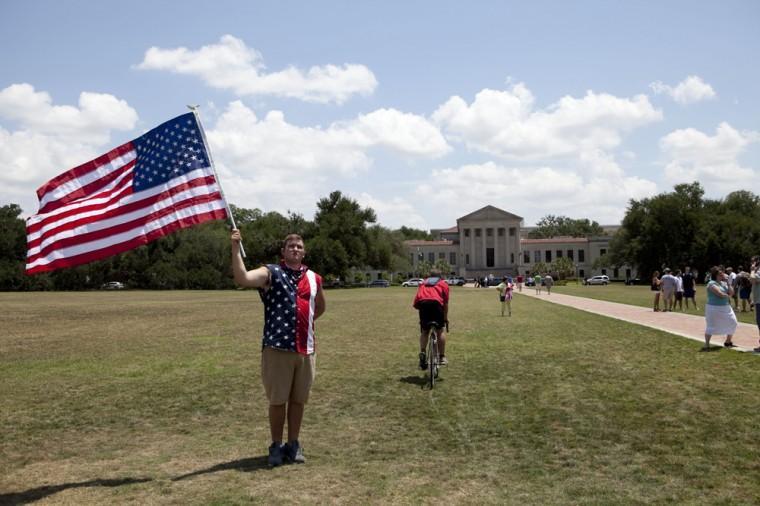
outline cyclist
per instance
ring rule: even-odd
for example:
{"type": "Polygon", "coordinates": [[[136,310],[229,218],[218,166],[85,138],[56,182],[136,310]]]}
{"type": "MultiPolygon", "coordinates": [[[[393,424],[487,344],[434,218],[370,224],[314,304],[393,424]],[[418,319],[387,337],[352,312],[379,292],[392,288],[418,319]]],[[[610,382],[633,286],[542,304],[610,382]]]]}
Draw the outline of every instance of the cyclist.
{"type": "Polygon", "coordinates": [[[441,276],[440,270],[432,269],[429,276],[419,286],[413,302],[413,307],[418,310],[420,322],[420,342],[419,367],[424,371],[427,367],[427,359],[425,351],[427,347],[427,340],[430,324],[434,322],[438,324],[437,334],[439,346],[439,360],[441,365],[447,365],[448,361],[445,355],[445,340],[444,325],[448,323],[447,317],[448,313],[449,291],[449,286],[441,276]]]}

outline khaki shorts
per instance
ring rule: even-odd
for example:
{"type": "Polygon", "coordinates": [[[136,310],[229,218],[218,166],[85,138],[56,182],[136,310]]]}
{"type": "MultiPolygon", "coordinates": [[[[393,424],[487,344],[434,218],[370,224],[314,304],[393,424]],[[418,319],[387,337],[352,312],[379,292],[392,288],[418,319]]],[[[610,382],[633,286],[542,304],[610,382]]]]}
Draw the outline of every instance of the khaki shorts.
{"type": "Polygon", "coordinates": [[[307,356],[298,353],[267,347],[263,347],[262,354],[261,371],[264,388],[270,405],[280,405],[290,402],[305,404],[308,400],[310,390],[315,378],[316,372],[315,353],[307,356]]]}

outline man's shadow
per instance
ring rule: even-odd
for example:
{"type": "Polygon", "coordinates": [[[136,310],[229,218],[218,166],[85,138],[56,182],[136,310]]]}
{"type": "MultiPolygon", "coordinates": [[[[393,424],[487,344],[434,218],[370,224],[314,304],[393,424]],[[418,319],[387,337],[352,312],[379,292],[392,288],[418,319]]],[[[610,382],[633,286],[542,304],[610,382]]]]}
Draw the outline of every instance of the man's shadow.
{"type": "Polygon", "coordinates": [[[260,456],[240,459],[215,465],[207,468],[195,471],[173,478],[172,481],[179,481],[201,475],[223,471],[232,470],[236,470],[242,472],[251,472],[269,468],[267,458],[267,456],[260,456]]]}
{"type": "Polygon", "coordinates": [[[35,488],[20,492],[15,492],[4,494],[0,494],[0,505],[20,505],[38,501],[49,496],[68,489],[86,487],[115,487],[153,481],[152,478],[123,478],[119,479],[95,479],[82,482],[75,482],[56,485],[49,485],[35,488]]]}
{"type": "MultiPolygon", "coordinates": [[[[426,377],[414,375],[412,376],[408,376],[400,378],[399,381],[405,383],[419,386],[423,388],[428,385],[429,379],[426,377]]],[[[436,383],[443,382],[443,378],[436,378],[436,383]]]]}

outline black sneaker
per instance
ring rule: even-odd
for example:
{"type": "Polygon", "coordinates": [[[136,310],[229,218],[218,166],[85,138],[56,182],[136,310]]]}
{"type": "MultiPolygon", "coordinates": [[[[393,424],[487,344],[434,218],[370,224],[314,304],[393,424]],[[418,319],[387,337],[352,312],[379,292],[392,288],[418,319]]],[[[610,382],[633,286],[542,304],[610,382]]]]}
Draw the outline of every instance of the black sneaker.
{"type": "Polygon", "coordinates": [[[283,461],[283,448],[281,444],[277,442],[273,442],[269,448],[268,465],[271,467],[276,467],[282,465],[283,461]]]}
{"type": "Polygon", "coordinates": [[[422,371],[427,369],[427,362],[426,355],[424,352],[420,352],[419,355],[419,367],[422,371]]]}
{"type": "Polygon", "coordinates": [[[292,442],[286,443],[283,447],[283,452],[285,460],[294,463],[300,464],[305,463],[305,458],[303,452],[303,448],[297,440],[292,442]]]}
{"type": "Polygon", "coordinates": [[[753,352],[758,353],[760,353],[760,347],[756,347],[758,348],[754,348],[753,351],[753,352]]]}

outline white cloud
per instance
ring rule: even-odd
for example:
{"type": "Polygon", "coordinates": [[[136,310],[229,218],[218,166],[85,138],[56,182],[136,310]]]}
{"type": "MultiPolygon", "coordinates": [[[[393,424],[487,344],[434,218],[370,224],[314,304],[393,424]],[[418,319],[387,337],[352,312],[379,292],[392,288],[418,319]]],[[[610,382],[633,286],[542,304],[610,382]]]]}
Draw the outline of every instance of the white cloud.
{"type": "Polygon", "coordinates": [[[138,118],[136,111],[125,102],[109,94],[85,92],[80,93],[78,106],[62,105],[52,105],[52,99],[48,93],[35,91],[33,85],[22,83],[12,85],[0,91],[0,118],[18,122],[22,129],[32,131],[38,134],[46,134],[65,139],[71,139],[92,144],[101,144],[109,141],[111,129],[128,130],[134,128],[138,118]]]}
{"type": "Polygon", "coordinates": [[[436,127],[422,117],[389,109],[378,110],[353,120],[334,123],[326,128],[300,127],[287,122],[281,111],[271,111],[262,119],[240,101],[231,102],[213,128],[207,131],[212,151],[222,173],[223,184],[231,202],[244,207],[257,207],[282,211],[299,208],[311,212],[317,199],[336,186],[336,179],[345,178],[352,179],[368,170],[373,163],[366,151],[372,148],[383,148],[406,157],[435,158],[448,152],[449,147],[436,127]]]}
{"type": "Polygon", "coordinates": [[[403,226],[424,229],[430,228],[425,220],[417,211],[417,206],[412,204],[402,197],[393,197],[389,199],[384,199],[370,195],[369,193],[363,192],[355,197],[357,201],[363,207],[368,207],[372,208],[377,216],[377,223],[384,226],[392,229],[399,228],[403,226]]]}
{"type": "Polygon", "coordinates": [[[752,142],[760,142],[760,131],[740,132],[723,121],[716,129],[715,135],[711,136],[693,128],[682,129],[671,132],[660,140],[660,147],[669,159],[665,166],[665,177],[671,184],[699,181],[703,184],[708,194],[720,196],[730,191],[747,188],[748,181],[757,176],[756,169],[741,166],[738,158],[752,142]]]}
{"type": "Polygon", "coordinates": [[[689,76],[675,87],[664,84],[659,80],[650,84],[650,88],[657,94],[664,94],[668,95],[678,103],[684,105],[715,98],[716,94],[712,86],[705,82],[698,76],[689,76]]]}
{"type": "Polygon", "coordinates": [[[630,98],[620,98],[607,94],[596,94],[590,90],[582,99],[566,96],[545,110],[534,110],[535,99],[529,89],[522,83],[518,83],[509,90],[503,91],[485,89],[477,94],[474,101],[469,106],[462,97],[454,96],[436,110],[432,117],[445,129],[445,133],[462,141],[470,148],[504,158],[522,160],[542,160],[564,157],[574,157],[600,150],[610,150],[620,145],[622,134],[639,127],[662,119],[662,112],[653,108],[646,96],[640,95],[630,98]]]}
{"type": "Polygon", "coordinates": [[[270,95],[294,98],[310,102],[325,103],[331,102],[342,103],[355,94],[366,95],[372,94],[378,83],[374,75],[365,65],[353,64],[314,66],[306,71],[291,67],[276,72],[266,73],[262,55],[257,50],[247,47],[244,41],[231,35],[224,35],[217,44],[206,45],[195,51],[182,47],[171,49],[152,47],[147,50],[143,60],[136,68],[148,70],[165,70],[180,74],[197,76],[207,84],[215,88],[231,90],[239,96],[254,95],[270,95]]]}
{"type": "Polygon", "coordinates": [[[34,190],[52,177],[102,154],[102,148],[109,143],[111,130],[132,130],[138,119],[137,112],[125,102],[111,95],[85,92],[80,94],[78,106],[64,105],[53,105],[49,93],[36,91],[30,84],[14,84],[0,91],[0,121],[15,123],[15,131],[5,125],[0,127],[0,201],[11,201],[20,204],[25,212],[30,214],[38,209],[34,190]]]}
{"type": "MultiPolygon", "coordinates": [[[[546,166],[537,168],[500,165],[492,162],[435,170],[428,180],[436,182],[422,184],[417,187],[418,202],[427,204],[440,210],[439,215],[454,225],[457,218],[488,203],[525,217],[525,225],[531,225],[547,213],[567,215],[576,218],[587,217],[603,223],[619,223],[624,214],[627,201],[632,198],[640,199],[654,194],[658,191],[655,182],[637,177],[585,177],[577,171],[546,166]]],[[[434,226],[447,226],[444,222],[434,226]]]]}

